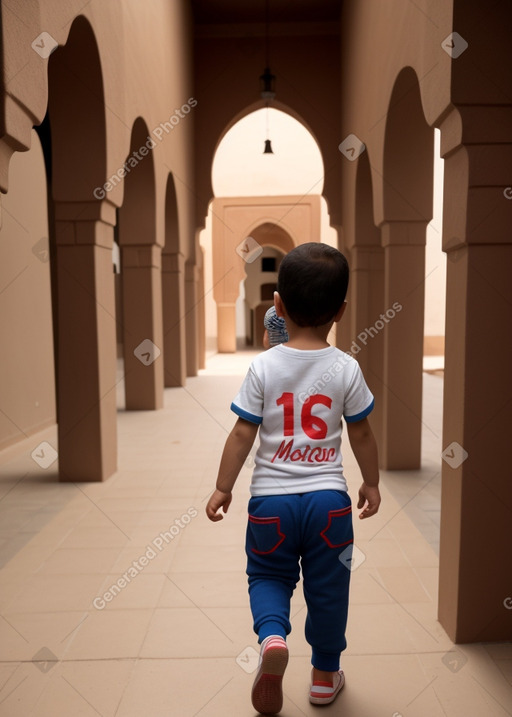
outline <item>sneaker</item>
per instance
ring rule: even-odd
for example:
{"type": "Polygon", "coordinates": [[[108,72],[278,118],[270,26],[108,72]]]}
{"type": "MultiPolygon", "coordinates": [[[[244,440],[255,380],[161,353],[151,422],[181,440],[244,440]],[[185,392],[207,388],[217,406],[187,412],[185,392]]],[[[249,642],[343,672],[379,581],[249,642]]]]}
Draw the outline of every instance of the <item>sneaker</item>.
{"type": "Polygon", "coordinates": [[[311,704],[320,705],[325,705],[333,702],[343,687],[345,682],[344,672],[340,670],[333,676],[333,684],[322,681],[317,681],[313,682],[310,691],[309,700],[311,704]]]}
{"type": "Polygon", "coordinates": [[[282,685],[282,680],[288,661],[288,649],[285,640],[280,636],[272,635],[264,639],[261,645],[260,662],[253,686],[251,695],[252,705],[259,713],[266,715],[275,715],[281,710],[283,702],[282,685]]]}

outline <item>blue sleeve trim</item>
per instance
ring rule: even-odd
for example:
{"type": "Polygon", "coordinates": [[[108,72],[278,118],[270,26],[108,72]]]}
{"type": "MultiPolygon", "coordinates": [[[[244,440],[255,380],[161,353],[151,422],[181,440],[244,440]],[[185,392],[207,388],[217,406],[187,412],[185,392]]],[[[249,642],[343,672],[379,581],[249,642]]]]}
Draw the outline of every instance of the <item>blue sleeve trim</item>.
{"type": "Polygon", "coordinates": [[[347,423],[357,422],[364,419],[373,410],[374,406],[374,398],[366,409],[359,413],[355,415],[351,416],[344,416],[347,423]]]}
{"type": "Polygon", "coordinates": [[[255,424],[261,425],[263,418],[250,413],[242,409],[232,402],[230,407],[232,411],[236,414],[241,418],[255,424]]]}

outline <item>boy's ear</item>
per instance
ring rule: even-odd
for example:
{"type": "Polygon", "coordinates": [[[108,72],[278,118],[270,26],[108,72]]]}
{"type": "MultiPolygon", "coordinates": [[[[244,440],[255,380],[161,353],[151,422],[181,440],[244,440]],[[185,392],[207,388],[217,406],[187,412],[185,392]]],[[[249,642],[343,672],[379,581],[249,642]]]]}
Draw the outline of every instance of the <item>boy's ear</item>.
{"type": "Polygon", "coordinates": [[[284,306],[280,296],[278,292],[276,290],[274,293],[274,305],[276,312],[277,316],[282,317],[280,318],[285,318],[284,306]]]}
{"type": "Polygon", "coordinates": [[[344,301],[334,318],[335,323],[340,321],[345,311],[347,304],[346,300],[344,301]]]}

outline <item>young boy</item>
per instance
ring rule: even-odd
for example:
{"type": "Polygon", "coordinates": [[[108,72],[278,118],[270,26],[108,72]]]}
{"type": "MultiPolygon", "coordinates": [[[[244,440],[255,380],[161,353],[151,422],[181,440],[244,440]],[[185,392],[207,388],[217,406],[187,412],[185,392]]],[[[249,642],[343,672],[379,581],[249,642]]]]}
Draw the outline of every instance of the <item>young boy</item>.
{"type": "Polygon", "coordinates": [[[309,699],[312,704],[331,704],[344,685],[344,674],[339,668],[340,653],[345,649],[351,554],[353,542],[351,503],[343,473],[341,447],[342,415],[346,422],[349,439],[363,477],[358,500],[359,518],[374,516],[380,505],[377,447],[367,419],[374,401],[356,360],[326,342],[330,328],[343,317],[349,270],[345,257],[336,249],[316,242],[297,246],[281,262],[275,299],[276,314],[285,319],[289,340],[256,356],[231,407],[239,417],[224,447],[215,489],[205,510],[212,521],[221,520],[231,504],[233,486],[260,428],[260,438],[251,485],[246,546],[251,611],[261,647],[260,662],[252,691],[253,707],[262,714],[276,714],[282,707],[282,680],[289,656],[285,638],[291,629],[289,620],[290,600],[301,570],[307,611],[305,633],[312,650],[312,682],[309,699]]]}

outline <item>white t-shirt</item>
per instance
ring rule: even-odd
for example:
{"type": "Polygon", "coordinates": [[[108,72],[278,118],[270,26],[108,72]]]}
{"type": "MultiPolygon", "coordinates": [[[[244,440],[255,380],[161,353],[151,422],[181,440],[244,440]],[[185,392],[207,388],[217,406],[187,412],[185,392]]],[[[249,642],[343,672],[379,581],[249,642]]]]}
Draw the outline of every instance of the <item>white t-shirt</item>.
{"type": "Polygon", "coordinates": [[[239,417],[260,425],[260,444],[256,454],[250,494],[256,496],[302,493],[326,489],[347,491],[347,486],[343,473],[341,449],[342,415],[347,423],[364,419],[373,409],[374,399],[365,382],[357,360],[333,346],[317,350],[299,350],[281,344],[258,355],[252,363],[231,408],[239,417]]]}

